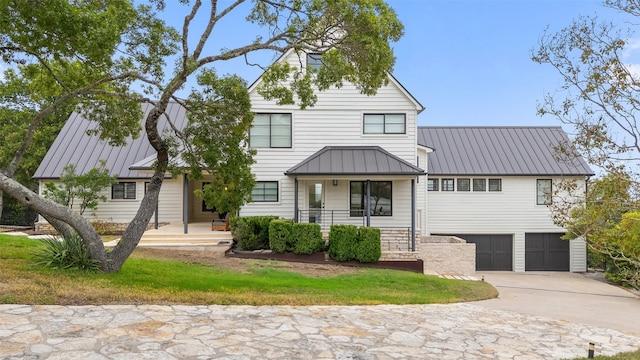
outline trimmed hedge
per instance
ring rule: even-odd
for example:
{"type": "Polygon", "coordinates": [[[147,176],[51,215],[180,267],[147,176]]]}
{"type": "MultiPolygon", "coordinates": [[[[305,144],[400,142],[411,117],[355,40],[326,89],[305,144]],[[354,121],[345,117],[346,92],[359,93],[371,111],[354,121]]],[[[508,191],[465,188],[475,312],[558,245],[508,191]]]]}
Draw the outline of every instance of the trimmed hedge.
{"type": "Polygon", "coordinates": [[[358,237],[358,228],[354,225],[332,225],[330,229],[328,253],[331,259],[338,261],[349,261],[355,259],[356,248],[358,237]]]}
{"type": "Polygon", "coordinates": [[[283,220],[277,219],[272,221],[269,226],[269,247],[273,252],[278,253],[292,252],[293,246],[291,232],[293,223],[292,220],[283,220]]]}
{"type": "Polygon", "coordinates": [[[292,225],[291,232],[291,238],[293,242],[293,252],[297,254],[311,254],[324,251],[325,247],[325,243],[322,237],[321,228],[319,224],[313,223],[296,223],[292,225]]]}
{"type": "Polygon", "coordinates": [[[377,228],[363,226],[359,228],[359,237],[355,256],[357,261],[364,263],[370,263],[378,261],[381,256],[380,230],[377,228]]]}
{"type": "Polygon", "coordinates": [[[279,218],[276,216],[253,216],[249,217],[235,217],[230,220],[230,226],[233,237],[236,242],[239,249],[249,251],[263,249],[269,249],[269,226],[270,222],[279,218]]]}

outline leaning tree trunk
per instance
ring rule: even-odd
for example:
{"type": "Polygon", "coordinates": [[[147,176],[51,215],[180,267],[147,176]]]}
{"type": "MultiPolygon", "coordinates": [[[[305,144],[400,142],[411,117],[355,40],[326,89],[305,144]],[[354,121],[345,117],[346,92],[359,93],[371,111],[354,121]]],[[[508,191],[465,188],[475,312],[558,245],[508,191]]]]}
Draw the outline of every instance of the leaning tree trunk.
{"type": "MultiPolygon", "coordinates": [[[[145,123],[145,130],[149,141],[156,151],[156,166],[154,174],[150,180],[148,191],[145,195],[136,214],[127,227],[120,240],[109,255],[109,260],[107,266],[106,272],[118,272],[126,260],[136,248],[143,234],[146,230],[152,216],[156,208],[160,191],[168,165],[169,159],[169,154],[167,145],[158,130],[158,120],[165,111],[169,101],[170,97],[165,95],[148,114],[145,123]]],[[[174,81],[173,86],[179,86],[180,81],[174,81]]],[[[165,94],[170,94],[173,92],[165,92],[165,94]]]]}
{"type": "Polygon", "coordinates": [[[9,177],[4,173],[0,171],[0,189],[13,197],[25,205],[33,209],[40,214],[46,214],[45,218],[52,219],[54,227],[60,228],[63,234],[70,232],[69,228],[62,223],[67,224],[77,232],[90,252],[91,258],[98,261],[103,271],[107,271],[107,258],[105,248],[100,236],[92,226],[89,221],[72,210],[45,198],[37,194],[28,188],[9,177]]]}

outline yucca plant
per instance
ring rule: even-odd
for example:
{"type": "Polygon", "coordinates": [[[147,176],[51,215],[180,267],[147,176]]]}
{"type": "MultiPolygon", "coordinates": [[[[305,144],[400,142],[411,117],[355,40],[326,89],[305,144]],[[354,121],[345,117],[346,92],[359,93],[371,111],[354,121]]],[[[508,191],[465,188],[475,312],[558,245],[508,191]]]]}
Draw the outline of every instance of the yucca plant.
{"type": "Polygon", "coordinates": [[[99,263],[95,260],[91,259],[90,253],[80,237],[76,234],[71,236],[67,236],[62,239],[55,237],[44,238],[42,241],[45,246],[33,256],[36,260],[36,264],[46,266],[55,269],[66,269],[88,271],[99,271],[99,263]]]}

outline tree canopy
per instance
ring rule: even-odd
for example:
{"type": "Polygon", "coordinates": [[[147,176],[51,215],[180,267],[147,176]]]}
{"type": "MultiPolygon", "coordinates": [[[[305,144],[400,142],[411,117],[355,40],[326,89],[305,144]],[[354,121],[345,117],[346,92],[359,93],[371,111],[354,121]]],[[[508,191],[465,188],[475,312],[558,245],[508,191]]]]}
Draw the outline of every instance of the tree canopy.
{"type": "Polygon", "coordinates": [[[315,92],[352,82],[364,94],[373,94],[386,82],[395,60],[390,44],[402,37],[403,29],[394,12],[383,0],[288,0],[182,1],[168,13],[164,1],[97,0],[53,1],[0,0],[0,55],[6,63],[21,69],[22,77],[33,89],[28,96],[39,100],[21,108],[13,99],[5,98],[0,105],[4,108],[31,112],[26,133],[13,158],[0,174],[0,189],[41,214],[62,233],[78,232],[103,271],[117,271],[136,246],[155,209],[160,189],[167,172],[174,171],[171,160],[180,154],[194,175],[209,172],[215,179],[204,193],[217,207],[236,209],[248,200],[253,181],[250,171],[253,153],[244,146],[252,118],[246,83],[237,74],[217,75],[216,65],[234,59],[244,59],[247,65],[261,66],[264,70],[260,94],[281,104],[295,104],[303,108],[315,105],[315,92]],[[114,250],[106,253],[97,233],[84,218],[65,207],[39,196],[14,179],[14,170],[34,141],[35,134],[45,118],[64,106],[71,106],[96,123],[95,133],[116,146],[123,144],[128,137],[136,137],[143,133],[157,153],[154,173],[140,207],[114,250]],[[248,55],[265,51],[281,55],[290,51],[303,57],[305,53],[322,54],[323,67],[317,72],[294,66],[279,64],[252,64],[248,55]],[[218,31],[221,20],[232,16],[258,28],[253,39],[231,48],[213,49],[214,44],[234,35],[218,31]],[[187,110],[189,127],[164,134],[158,130],[158,121],[161,116],[173,121],[165,112],[169,101],[180,102],[187,110]],[[149,102],[153,107],[141,123],[140,102],[149,102]],[[165,19],[180,17],[184,20],[175,28],[167,25],[165,19]],[[215,138],[207,138],[203,130],[224,130],[215,138]],[[184,99],[179,94],[185,86],[192,86],[191,95],[184,99]],[[29,73],[41,76],[36,81],[29,73]]]}
{"type": "Polygon", "coordinates": [[[604,5],[622,11],[632,21],[619,23],[601,22],[594,16],[584,16],[574,20],[572,24],[556,33],[545,33],[540,40],[539,46],[532,52],[533,61],[551,66],[556,69],[563,82],[560,91],[546,95],[538,109],[539,115],[550,115],[574,129],[572,148],[558,149],[561,156],[582,156],[599,169],[599,178],[590,182],[586,197],[579,199],[579,205],[574,201],[567,202],[568,206],[554,209],[557,223],[568,228],[567,238],[585,237],[592,255],[603,254],[613,260],[617,279],[636,287],[640,286],[637,275],[640,270],[640,253],[631,244],[638,240],[632,232],[638,227],[630,223],[638,220],[638,204],[640,172],[640,129],[637,124],[640,117],[640,75],[633,64],[626,62],[625,53],[634,47],[633,33],[640,15],[640,0],[605,0],[604,5]],[[636,277],[630,280],[626,276],[635,271],[636,277]]]}

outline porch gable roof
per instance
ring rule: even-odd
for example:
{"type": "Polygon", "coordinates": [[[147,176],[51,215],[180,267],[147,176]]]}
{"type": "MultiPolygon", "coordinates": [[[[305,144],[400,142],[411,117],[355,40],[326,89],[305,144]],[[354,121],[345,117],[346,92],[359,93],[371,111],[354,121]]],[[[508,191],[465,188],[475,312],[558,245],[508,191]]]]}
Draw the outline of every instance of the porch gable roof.
{"type": "Polygon", "coordinates": [[[295,166],[286,171],[284,175],[404,175],[411,176],[426,175],[425,171],[414,165],[390,153],[379,146],[326,146],[295,166]]]}

